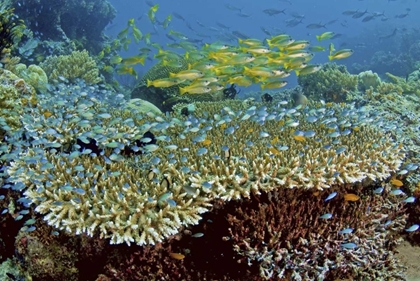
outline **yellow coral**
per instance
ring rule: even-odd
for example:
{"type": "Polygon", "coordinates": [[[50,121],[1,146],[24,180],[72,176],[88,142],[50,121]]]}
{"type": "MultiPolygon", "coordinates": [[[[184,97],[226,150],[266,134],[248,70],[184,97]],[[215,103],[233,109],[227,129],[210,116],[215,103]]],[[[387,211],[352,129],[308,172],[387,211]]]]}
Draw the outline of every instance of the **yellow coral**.
{"type": "Polygon", "coordinates": [[[86,83],[90,84],[94,84],[98,83],[102,81],[102,79],[99,75],[99,70],[95,61],[92,57],[90,57],[87,51],[83,50],[84,51],[73,51],[70,55],[52,56],[47,58],[41,65],[42,69],[44,69],[48,76],[49,80],[54,80],[59,81],[61,77],[69,80],[74,83],[76,79],[83,79],[86,83]]]}
{"type": "Polygon", "coordinates": [[[48,80],[48,78],[46,74],[43,69],[39,66],[35,65],[29,65],[27,68],[25,64],[20,63],[15,66],[13,71],[15,74],[23,79],[32,86],[39,92],[45,92],[47,88],[48,80]]]}

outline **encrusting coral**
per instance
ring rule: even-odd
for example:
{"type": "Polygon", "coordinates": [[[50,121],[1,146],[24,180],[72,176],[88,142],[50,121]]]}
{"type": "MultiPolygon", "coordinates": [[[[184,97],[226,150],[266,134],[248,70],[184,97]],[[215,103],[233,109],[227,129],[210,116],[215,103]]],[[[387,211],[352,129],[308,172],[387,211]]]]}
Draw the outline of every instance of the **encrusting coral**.
{"type": "Polygon", "coordinates": [[[99,70],[95,61],[89,54],[86,50],[81,51],[73,51],[70,55],[53,56],[47,57],[45,61],[40,64],[41,68],[47,73],[49,81],[59,81],[63,78],[69,80],[70,82],[74,82],[78,79],[83,79],[86,83],[91,84],[96,84],[102,81],[102,79],[99,75],[99,70]]]}
{"type": "Polygon", "coordinates": [[[7,169],[9,181],[19,186],[26,186],[25,196],[50,225],[74,234],[86,233],[111,238],[111,243],[155,244],[176,233],[183,227],[198,223],[202,214],[210,209],[214,200],[228,201],[234,199],[248,198],[253,194],[280,188],[324,189],[336,184],[356,183],[366,179],[383,180],[399,167],[404,155],[400,146],[380,129],[380,118],[349,106],[291,108],[259,106],[252,106],[241,111],[235,111],[221,103],[205,103],[195,115],[174,117],[123,112],[124,102],[121,96],[92,96],[82,89],[74,90],[64,86],[52,99],[39,100],[39,106],[21,120],[33,147],[17,149],[9,155],[14,160],[7,169]],[[42,112],[40,108],[48,108],[49,113],[42,112]],[[100,100],[106,100],[108,105],[102,104],[100,100]]]}

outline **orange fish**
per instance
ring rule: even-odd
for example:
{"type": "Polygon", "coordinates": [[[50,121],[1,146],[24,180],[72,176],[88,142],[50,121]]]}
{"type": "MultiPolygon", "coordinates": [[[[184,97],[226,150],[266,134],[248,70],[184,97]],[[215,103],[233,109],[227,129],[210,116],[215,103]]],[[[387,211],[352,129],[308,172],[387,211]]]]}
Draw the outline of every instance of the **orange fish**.
{"type": "Polygon", "coordinates": [[[394,179],[390,180],[390,183],[395,186],[399,187],[403,186],[403,182],[397,179],[394,179]]]}
{"type": "Polygon", "coordinates": [[[345,201],[349,201],[354,202],[359,200],[361,198],[358,195],[350,193],[348,193],[344,195],[344,199],[345,201]]]}
{"type": "Polygon", "coordinates": [[[53,115],[54,114],[49,111],[45,111],[43,114],[45,118],[47,118],[53,115]]]}
{"type": "Polygon", "coordinates": [[[170,256],[175,259],[180,260],[182,260],[186,257],[182,254],[178,253],[169,253],[170,256]]]}
{"type": "Polygon", "coordinates": [[[293,138],[297,141],[305,141],[305,137],[300,135],[294,135],[293,138]]]}
{"type": "Polygon", "coordinates": [[[280,152],[276,149],[272,147],[270,149],[269,147],[269,152],[275,155],[278,155],[279,153],[280,152]]]}
{"type": "Polygon", "coordinates": [[[211,144],[211,140],[207,139],[206,139],[201,143],[206,146],[207,146],[211,144]]]}

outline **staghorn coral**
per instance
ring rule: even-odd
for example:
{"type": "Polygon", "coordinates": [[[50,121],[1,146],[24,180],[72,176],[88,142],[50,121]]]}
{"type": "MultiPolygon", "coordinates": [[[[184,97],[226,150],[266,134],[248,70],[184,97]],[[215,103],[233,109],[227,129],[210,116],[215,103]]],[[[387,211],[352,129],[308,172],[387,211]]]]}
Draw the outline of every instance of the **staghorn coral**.
{"type": "Polygon", "coordinates": [[[233,240],[235,252],[243,256],[238,262],[259,266],[260,276],[267,280],[336,280],[336,278],[347,278],[351,280],[367,280],[364,278],[373,278],[379,280],[404,280],[404,266],[396,261],[395,247],[400,241],[393,236],[404,229],[406,215],[398,200],[387,192],[382,195],[372,195],[372,187],[354,186],[350,188],[343,185],[333,188],[339,194],[329,202],[325,200],[329,192],[318,193],[301,190],[280,189],[245,202],[237,207],[235,211],[228,215],[231,235],[228,237],[233,240]],[[346,202],[342,196],[347,193],[357,193],[362,198],[356,202],[346,202]],[[346,243],[355,243],[356,249],[345,249],[346,243]],[[329,219],[320,218],[326,212],[334,215],[329,219]],[[340,233],[343,229],[352,228],[351,233],[340,233]]]}
{"type": "Polygon", "coordinates": [[[330,101],[337,102],[342,102],[346,100],[349,93],[356,90],[358,81],[358,77],[349,73],[344,65],[338,65],[334,63],[328,63],[323,66],[321,70],[311,74],[298,77],[298,83],[303,89],[304,94],[310,99],[314,100],[318,100],[322,99],[328,102],[330,101]]]}
{"type": "Polygon", "coordinates": [[[90,57],[87,51],[83,50],[84,51],[75,51],[68,55],[54,56],[50,56],[40,65],[43,70],[47,73],[49,80],[54,81],[58,81],[63,78],[67,79],[71,82],[75,82],[77,78],[85,80],[89,84],[96,84],[102,81],[102,79],[99,75],[99,70],[94,59],[90,57]]]}
{"type": "Polygon", "coordinates": [[[336,184],[355,183],[366,179],[379,180],[386,178],[399,167],[404,154],[399,146],[386,134],[369,124],[375,124],[376,117],[349,106],[324,107],[300,110],[277,107],[255,106],[237,112],[219,103],[204,103],[194,116],[184,117],[157,116],[153,114],[124,113],[124,103],[121,97],[103,95],[102,99],[108,103],[108,108],[95,96],[91,96],[82,90],[73,91],[65,86],[51,100],[47,97],[39,103],[41,108],[48,108],[50,113],[47,118],[38,108],[21,120],[33,144],[45,149],[29,148],[11,153],[16,160],[7,169],[10,182],[26,186],[25,195],[49,224],[73,234],[85,233],[92,235],[98,233],[103,237],[111,238],[111,243],[136,243],[140,245],[157,243],[178,232],[182,227],[198,223],[201,214],[209,210],[213,201],[219,199],[226,201],[248,198],[253,194],[283,188],[324,189],[336,184]],[[153,134],[157,144],[146,142],[140,147],[135,146],[146,131],[153,134]],[[76,138],[87,145],[94,139],[98,151],[93,153],[92,149],[82,149],[80,144],[76,145],[76,138]],[[127,149],[144,152],[141,156],[126,154],[127,149]],[[303,132],[308,132],[307,137],[302,136],[303,132]]]}

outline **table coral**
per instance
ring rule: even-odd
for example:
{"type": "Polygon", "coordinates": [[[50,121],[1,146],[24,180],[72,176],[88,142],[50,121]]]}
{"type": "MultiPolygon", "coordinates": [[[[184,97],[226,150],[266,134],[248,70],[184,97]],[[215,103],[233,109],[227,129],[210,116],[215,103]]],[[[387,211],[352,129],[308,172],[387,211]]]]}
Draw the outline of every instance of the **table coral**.
{"type": "Polygon", "coordinates": [[[222,103],[202,103],[202,108],[194,115],[183,117],[158,116],[148,113],[144,115],[123,113],[124,101],[102,93],[101,99],[109,102],[110,108],[81,89],[73,91],[65,86],[54,98],[39,101],[40,108],[50,110],[48,118],[36,109],[21,120],[29,138],[33,139],[32,144],[44,149],[26,148],[7,170],[11,183],[26,185],[25,195],[49,224],[73,234],[96,234],[111,238],[111,243],[135,243],[141,245],[158,243],[177,233],[184,226],[197,224],[202,214],[210,209],[212,201],[218,199],[225,201],[236,200],[279,188],[324,189],[334,185],[384,179],[399,167],[404,154],[400,147],[385,133],[370,124],[376,124],[376,117],[351,107],[309,108],[300,111],[294,108],[253,106],[237,112],[222,103]],[[97,152],[75,145],[76,139],[87,144],[94,140],[97,152]],[[141,156],[123,154],[128,149],[143,152],[141,156]],[[156,143],[143,137],[144,132],[153,133],[156,143]],[[138,140],[144,140],[140,147],[136,145],[138,140]]]}

